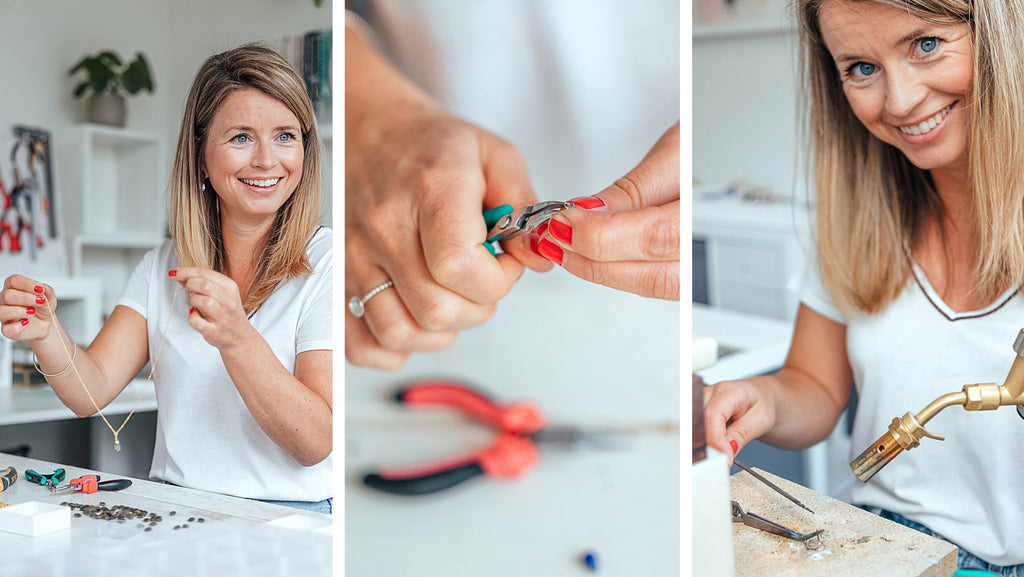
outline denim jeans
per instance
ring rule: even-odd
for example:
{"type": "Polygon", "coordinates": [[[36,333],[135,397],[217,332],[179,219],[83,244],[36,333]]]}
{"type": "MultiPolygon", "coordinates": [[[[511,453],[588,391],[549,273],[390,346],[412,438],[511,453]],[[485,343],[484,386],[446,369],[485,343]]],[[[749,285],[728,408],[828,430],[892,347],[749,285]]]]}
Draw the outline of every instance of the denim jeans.
{"type": "MultiPolygon", "coordinates": [[[[1009,566],[999,566],[991,564],[958,547],[958,558],[957,563],[958,569],[970,569],[988,571],[1006,577],[1024,577],[1024,564],[1009,566]]],[[[943,536],[936,534],[925,526],[905,518],[898,514],[874,506],[861,505],[860,508],[885,518],[945,541],[951,542],[943,536]]]]}

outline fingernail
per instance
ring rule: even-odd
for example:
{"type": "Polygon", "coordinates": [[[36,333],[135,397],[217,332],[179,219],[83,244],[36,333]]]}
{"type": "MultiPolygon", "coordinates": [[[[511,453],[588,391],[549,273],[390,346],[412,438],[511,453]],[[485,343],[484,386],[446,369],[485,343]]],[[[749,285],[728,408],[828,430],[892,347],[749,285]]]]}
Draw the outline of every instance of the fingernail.
{"type": "Polygon", "coordinates": [[[171,270],[168,272],[168,276],[171,277],[175,277],[177,273],[177,271],[175,270],[171,270]]]}
{"type": "Polygon", "coordinates": [[[541,236],[547,232],[550,224],[546,221],[536,228],[534,232],[539,236],[541,236]]]}
{"type": "Polygon", "coordinates": [[[45,301],[45,297],[40,296],[35,299],[35,302],[38,304],[43,304],[47,301],[45,301]]]}
{"type": "Polygon", "coordinates": [[[33,307],[27,307],[26,310],[26,314],[33,315],[35,312],[35,308],[33,307]]]}
{"type": "Polygon", "coordinates": [[[194,308],[190,308],[189,313],[190,315],[194,313],[195,309],[194,308]]]}
{"type": "Polygon", "coordinates": [[[571,244],[572,240],[572,226],[568,223],[554,218],[549,221],[549,231],[552,237],[566,244],[571,244]]]}
{"type": "Polygon", "coordinates": [[[539,242],[541,237],[536,231],[530,233],[529,238],[531,251],[537,255],[541,256],[538,247],[539,242]]]}
{"type": "Polygon", "coordinates": [[[730,445],[733,451],[735,457],[738,451],[738,444],[736,440],[730,440],[730,445]]]}
{"type": "Polygon", "coordinates": [[[24,326],[25,326],[30,323],[28,319],[22,319],[21,321],[21,325],[24,326]]]}
{"type": "Polygon", "coordinates": [[[606,206],[603,200],[595,196],[584,196],[570,199],[569,202],[584,210],[593,210],[606,209],[606,206]]]}
{"type": "Polygon", "coordinates": [[[545,238],[540,240],[537,247],[537,253],[560,266],[561,266],[563,261],[563,249],[551,241],[545,238]]]}
{"type": "Polygon", "coordinates": [[[42,286],[35,286],[33,290],[37,293],[42,294],[44,289],[43,288],[42,286]]]}

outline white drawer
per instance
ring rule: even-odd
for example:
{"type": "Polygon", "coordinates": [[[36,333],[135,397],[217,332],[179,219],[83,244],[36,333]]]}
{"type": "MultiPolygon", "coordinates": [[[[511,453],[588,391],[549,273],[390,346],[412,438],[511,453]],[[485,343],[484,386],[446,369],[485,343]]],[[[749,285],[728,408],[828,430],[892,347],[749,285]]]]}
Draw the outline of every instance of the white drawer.
{"type": "Polygon", "coordinates": [[[730,283],[740,283],[772,289],[783,289],[785,284],[784,271],[784,246],[772,242],[754,243],[720,238],[716,243],[716,265],[721,288],[725,289],[730,283]]]}
{"type": "Polygon", "coordinates": [[[780,319],[787,319],[785,291],[777,289],[768,289],[752,285],[731,283],[722,285],[719,292],[720,300],[716,305],[728,309],[780,319]]]}

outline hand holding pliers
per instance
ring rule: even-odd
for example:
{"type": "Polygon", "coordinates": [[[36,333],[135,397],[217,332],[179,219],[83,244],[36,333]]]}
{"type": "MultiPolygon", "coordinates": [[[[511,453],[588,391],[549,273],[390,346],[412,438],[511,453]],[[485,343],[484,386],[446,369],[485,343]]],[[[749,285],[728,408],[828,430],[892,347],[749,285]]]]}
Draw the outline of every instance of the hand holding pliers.
{"type": "Polygon", "coordinates": [[[491,253],[495,255],[494,243],[513,238],[531,232],[539,227],[560,211],[575,207],[571,202],[559,201],[545,201],[537,204],[527,205],[515,210],[509,205],[504,205],[484,211],[484,219],[488,230],[485,245],[491,253]]]}

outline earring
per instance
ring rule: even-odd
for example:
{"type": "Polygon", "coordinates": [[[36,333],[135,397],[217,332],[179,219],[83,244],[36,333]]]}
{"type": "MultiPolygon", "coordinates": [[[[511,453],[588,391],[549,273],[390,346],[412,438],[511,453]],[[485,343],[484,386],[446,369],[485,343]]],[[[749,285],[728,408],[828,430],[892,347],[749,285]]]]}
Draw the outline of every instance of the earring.
{"type": "Polygon", "coordinates": [[[201,182],[201,192],[205,192],[206,188],[205,179],[201,182]]]}

